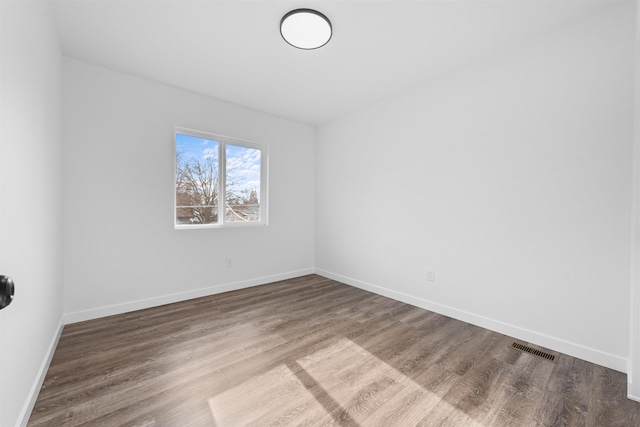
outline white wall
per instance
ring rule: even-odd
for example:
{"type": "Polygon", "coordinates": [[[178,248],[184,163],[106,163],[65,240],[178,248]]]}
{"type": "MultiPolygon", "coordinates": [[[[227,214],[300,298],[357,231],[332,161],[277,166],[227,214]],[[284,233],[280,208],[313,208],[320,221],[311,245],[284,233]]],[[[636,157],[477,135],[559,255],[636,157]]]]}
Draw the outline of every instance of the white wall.
{"type": "Polygon", "coordinates": [[[632,130],[633,126],[634,4],[626,1],[594,17],[449,74],[415,89],[321,127],[317,134],[316,265],[319,273],[623,371],[628,357],[632,130]],[[426,282],[426,268],[436,269],[436,284],[426,282]]]}
{"type": "Polygon", "coordinates": [[[636,10],[635,59],[636,63],[635,72],[635,93],[634,136],[633,167],[634,171],[633,180],[633,226],[631,259],[630,310],[631,315],[630,324],[630,348],[628,373],[628,397],[640,402],[640,281],[640,119],[638,115],[640,111],[640,9],[636,0],[636,10]]]}
{"type": "Polygon", "coordinates": [[[64,58],[65,205],[65,312],[70,322],[310,273],[314,264],[314,128],[135,77],[64,58]],[[174,125],[226,135],[268,144],[270,160],[269,226],[265,227],[225,229],[177,230],[173,229],[173,199],[174,125]],[[224,267],[227,256],[233,257],[233,267],[224,267]]]}
{"type": "Polygon", "coordinates": [[[44,2],[3,0],[0,4],[1,25],[0,132],[0,206],[0,274],[9,275],[15,280],[16,288],[14,302],[0,312],[0,426],[10,426],[26,423],[53,350],[61,329],[63,298],[62,267],[62,118],[61,90],[62,78],[61,54],[48,3],[44,2]]]}

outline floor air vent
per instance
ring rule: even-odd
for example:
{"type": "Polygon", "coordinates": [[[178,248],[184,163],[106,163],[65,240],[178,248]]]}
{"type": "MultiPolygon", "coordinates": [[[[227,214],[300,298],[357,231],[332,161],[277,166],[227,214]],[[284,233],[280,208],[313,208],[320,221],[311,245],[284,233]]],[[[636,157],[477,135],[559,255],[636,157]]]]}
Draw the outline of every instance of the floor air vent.
{"type": "Polygon", "coordinates": [[[555,360],[555,356],[551,354],[514,342],[511,347],[519,350],[550,361],[554,361],[555,360]]]}

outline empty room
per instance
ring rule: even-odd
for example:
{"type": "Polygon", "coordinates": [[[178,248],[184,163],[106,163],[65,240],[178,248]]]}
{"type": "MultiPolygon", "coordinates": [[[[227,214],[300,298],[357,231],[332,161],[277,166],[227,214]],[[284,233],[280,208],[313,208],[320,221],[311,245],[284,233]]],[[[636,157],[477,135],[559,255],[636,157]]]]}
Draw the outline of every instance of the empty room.
{"type": "Polygon", "coordinates": [[[640,17],[637,0],[216,1],[210,0],[0,0],[0,426],[493,426],[640,426],[640,17]]]}

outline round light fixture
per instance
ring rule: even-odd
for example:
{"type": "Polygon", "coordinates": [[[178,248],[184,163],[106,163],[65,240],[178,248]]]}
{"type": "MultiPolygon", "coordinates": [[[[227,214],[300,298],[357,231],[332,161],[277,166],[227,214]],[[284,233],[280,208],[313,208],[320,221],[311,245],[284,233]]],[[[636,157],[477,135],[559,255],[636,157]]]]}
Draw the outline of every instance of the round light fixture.
{"type": "Polygon", "coordinates": [[[280,25],[280,31],[283,38],[288,44],[297,48],[307,50],[316,49],[325,45],[331,39],[332,33],[332,26],[328,18],[323,14],[317,11],[310,9],[297,9],[289,12],[283,16],[280,25]]]}

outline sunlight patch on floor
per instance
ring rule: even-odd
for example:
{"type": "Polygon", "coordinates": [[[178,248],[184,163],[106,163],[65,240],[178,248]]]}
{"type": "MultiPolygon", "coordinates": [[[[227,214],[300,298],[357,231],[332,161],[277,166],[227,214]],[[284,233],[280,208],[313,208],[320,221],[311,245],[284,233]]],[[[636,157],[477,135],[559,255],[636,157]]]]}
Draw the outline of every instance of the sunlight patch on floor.
{"type": "Polygon", "coordinates": [[[327,415],[327,411],[322,406],[307,389],[290,368],[284,365],[280,365],[264,373],[209,399],[209,404],[212,414],[217,426],[254,425],[265,425],[271,423],[278,425],[295,424],[297,417],[321,419],[327,415]]]}
{"type": "MultiPolygon", "coordinates": [[[[429,390],[347,338],[342,338],[328,346],[286,365],[282,364],[209,399],[209,406],[217,426],[248,425],[349,424],[390,426],[395,425],[416,425],[428,414],[448,425],[483,426],[443,400],[442,395],[449,389],[429,390]]],[[[425,367],[425,371],[441,368],[425,367]]]]}

